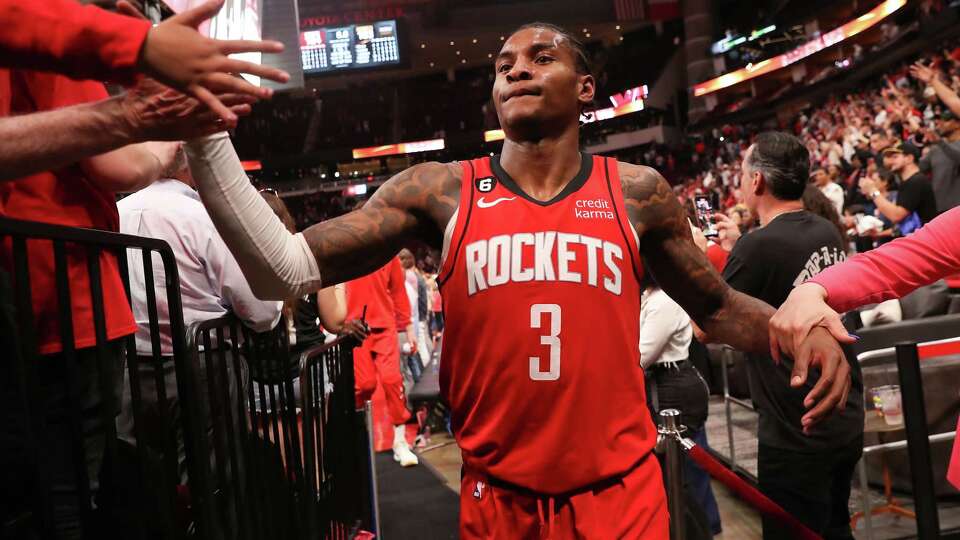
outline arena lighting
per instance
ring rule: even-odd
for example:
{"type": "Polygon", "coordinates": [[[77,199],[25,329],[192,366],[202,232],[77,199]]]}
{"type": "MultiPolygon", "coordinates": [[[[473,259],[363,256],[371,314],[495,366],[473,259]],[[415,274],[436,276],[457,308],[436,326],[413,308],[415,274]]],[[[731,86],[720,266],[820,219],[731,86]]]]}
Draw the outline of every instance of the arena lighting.
{"type": "Polygon", "coordinates": [[[245,171],[256,171],[262,169],[262,163],[258,160],[253,160],[249,161],[241,161],[242,166],[245,171]]]}
{"type": "Polygon", "coordinates": [[[610,107],[589,112],[581,115],[580,120],[583,125],[597,121],[601,121],[610,119],[641,111],[644,109],[644,103],[641,99],[635,101],[631,101],[617,107],[610,107]]]}
{"type": "Polygon", "coordinates": [[[489,130],[484,132],[484,142],[493,142],[503,140],[505,137],[505,132],[501,129],[494,130],[489,130]]]}
{"type": "Polygon", "coordinates": [[[731,36],[714,43],[711,47],[711,52],[716,55],[722,54],[729,51],[746,42],[753,41],[762,36],[776,30],[776,25],[770,25],[760,29],[754,30],[747,36],[731,36]]]}
{"type": "Polygon", "coordinates": [[[410,142],[364,148],[357,148],[352,151],[353,158],[357,159],[377,157],[401,154],[406,154],[440,150],[445,149],[445,142],[443,138],[430,140],[410,142]]]}
{"type": "MultiPolygon", "coordinates": [[[[581,124],[586,124],[610,119],[641,111],[644,109],[644,102],[640,100],[629,102],[617,107],[611,107],[600,109],[587,113],[581,115],[580,120],[581,124]]],[[[496,130],[489,130],[484,132],[484,141],[488,143],[503,140],[505,137],[503,130],[498,129],[496,130]]]]}
{"type": "Polygon", "coordinates": [[[347,187],[344,191],[344,195],[351,196],[361,196],[367,194],[368,190],[368,186],[365,184],[357,184],[347,187]]]}
{"type": "Polygon", "coordinates": [[[885,0],[869,12],[786,53],[734,71],[693,86],[694,97],[700,97],[783,68],[854,36],[874,26],[905,5],[908,0],[885,0]]]}

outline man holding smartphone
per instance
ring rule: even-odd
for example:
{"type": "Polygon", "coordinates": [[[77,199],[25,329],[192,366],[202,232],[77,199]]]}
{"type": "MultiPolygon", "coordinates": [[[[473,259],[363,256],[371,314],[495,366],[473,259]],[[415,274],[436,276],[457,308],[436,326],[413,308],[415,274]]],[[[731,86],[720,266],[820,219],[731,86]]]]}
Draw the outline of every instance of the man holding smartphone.
{"type": "MultiPolygon", "coordinates": [[[[758,472],[761,491],[826,539],[850,538],[848,503],[852,474],[862,452],[863,422],[862,393],[862,374],[848,349],[847,354],[853,382],[843,414],[836,415],[813,427],[801,422],[808,387],[791,387],[790,365],[775,363],[770,357],[754,355],[746,364],[752,397],[760,414],[758,472]]],[[[779,307],[793,288],[828,267],[846,259],[844,245],[835,227],[827,220],[804,210],[802,196],[808,182],[810,162],[808,152],[800,140],[786,133],[770,132],[759,135],[744,157],[740,183],[745,203],[760,222],[760,227],[740,238],[733,247],[722,275],[731,287],[779,307]]],[[[788,538],[792,534],[779,528],[775,522],[763,519],[764,539],[788,538]]]]}

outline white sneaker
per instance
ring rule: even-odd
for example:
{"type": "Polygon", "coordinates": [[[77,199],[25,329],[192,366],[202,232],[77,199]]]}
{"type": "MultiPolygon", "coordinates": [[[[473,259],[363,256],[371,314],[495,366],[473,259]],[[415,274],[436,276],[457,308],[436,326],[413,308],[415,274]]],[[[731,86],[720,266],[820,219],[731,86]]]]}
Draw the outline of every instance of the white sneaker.
{"type": "Polygon", "coordinates": [[[412,452],[405,438],[405,425],[395,426],[395,432],[393,445],[394,459],[397,462],[403,467],[409,467],[419,465],[418,457],[412,452]]]}

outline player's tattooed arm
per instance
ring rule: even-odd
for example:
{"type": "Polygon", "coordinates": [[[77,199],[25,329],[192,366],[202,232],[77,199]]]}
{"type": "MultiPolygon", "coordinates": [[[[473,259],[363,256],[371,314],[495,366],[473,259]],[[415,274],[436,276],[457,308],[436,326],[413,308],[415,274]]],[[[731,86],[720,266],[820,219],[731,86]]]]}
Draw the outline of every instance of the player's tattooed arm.
{"type": "MultiPolygon", "coordinates": [[[[768,328],[774,309],[764,302],[733,290],[719,276],[701,250],[693,243],[686,213],[662,176],[651,168],[620,164],[621,178],[627,212],[640,240],[639,247],[647,267],[664,291],[675,300],[710,337],[744,351],[764,354],[768,352],[768,328]]],[[[804,384],[810,369],[819,368],[819,379],[804,399],[804,405],[809,409],[801,420],[804,433],[835,410],[844,410],[851,385],[850,368],[838,343],[824,328],[815,328],[808,335],[795,356],[790,385],[797,388],[804,384]]]]}
{"type": "Polygon", "coordinates": [[[620,174],[628,216],[638,235],[640,251],[646,266],[663,290],[683,307],[690,316],[712,339],[723,342],[743,351],[763,353],[769,350],[766,328],[775,310],[766,303],[736,291],[727,285],[693,241],[686,213],[668,184],[658,172],[651,168],[620,163],[620,174]]]}
{"type": "Polygon", "coordinates": [[[462,170],[459,164],[424,163],[410,168],[398,174],[382,185],[362,208],[342,216],[313,225],[304,231],[304,235],[317,261],[325,286],[346,281],[369,273],[383,266],[410,240],[420,240],[437,249],[442,246],[443,230],[456,209],[459,199],[462,170]]]}

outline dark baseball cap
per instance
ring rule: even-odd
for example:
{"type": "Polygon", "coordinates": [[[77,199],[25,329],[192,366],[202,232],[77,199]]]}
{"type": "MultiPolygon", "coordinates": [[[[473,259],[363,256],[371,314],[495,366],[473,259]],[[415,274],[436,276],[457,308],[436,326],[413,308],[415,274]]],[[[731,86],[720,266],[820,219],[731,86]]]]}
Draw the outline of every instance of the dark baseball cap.
{"type": "Polygon", "coordinates": [[[921,152],[919,148],[913,144],[907,141],[898,141],[894,144],[884,149],[881,153],[884,155],[896,153],[900,153],[914,156],[915,160],[919,161],[921,157],[921,152]]]}

